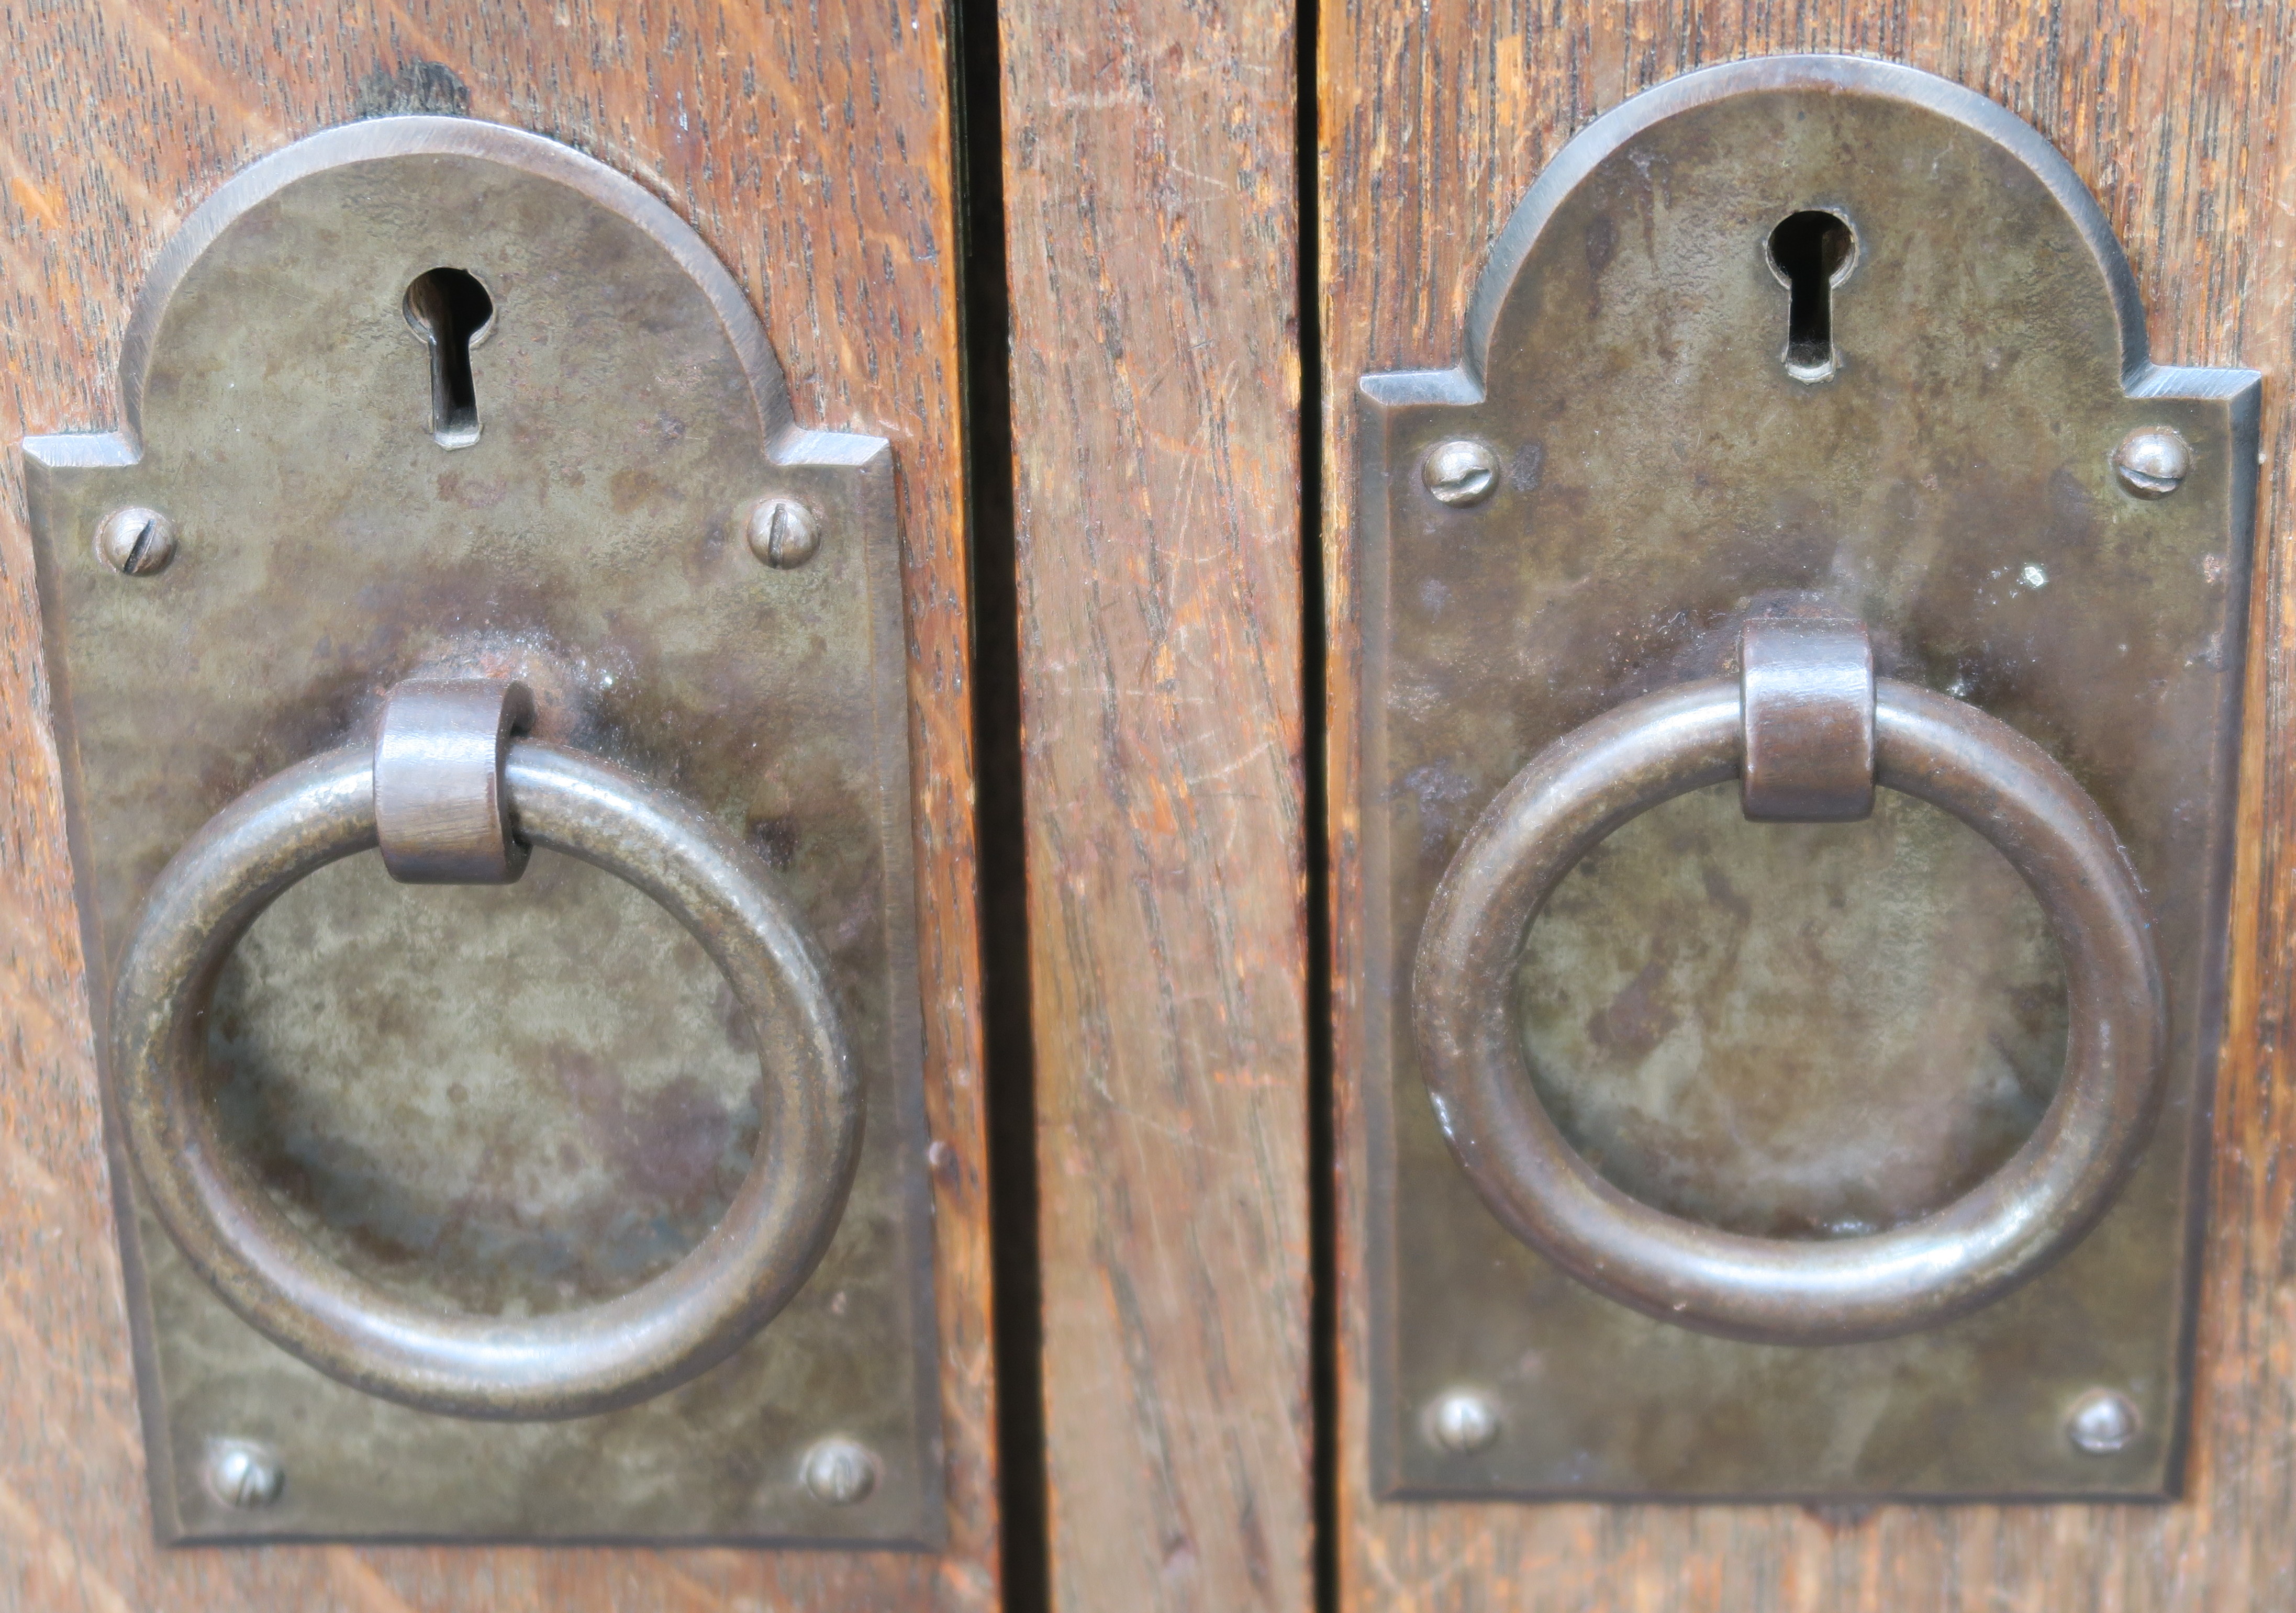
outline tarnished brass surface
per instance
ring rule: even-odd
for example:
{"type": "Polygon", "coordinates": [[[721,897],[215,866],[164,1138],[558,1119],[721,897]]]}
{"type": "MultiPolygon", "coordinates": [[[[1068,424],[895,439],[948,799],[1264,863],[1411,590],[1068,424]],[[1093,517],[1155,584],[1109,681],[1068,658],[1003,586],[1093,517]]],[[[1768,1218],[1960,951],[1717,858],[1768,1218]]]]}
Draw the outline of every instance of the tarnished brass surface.
{"type": "Polygon", "coordinates": [[[1875,685],[1870,641],[1862,624],[1758,617],[1745,623],[1739,649],[1742,741],[1742,806],[1748,819],[1770,822],[1856,822],[1871,815],[1874,798],[1876,758],[1875,685]]]}
{"type": "MultiPolygon", "coordinates": [[[[2156,1497],[2175,1489],[2184,1437],[2202,1124],[2218,1031],[2254,488],[2256,375],[2153,365],[2128,269],[2091,198],[2033,131],[1977,95],[1906,68],[1843,58],[1770,58],[1698,72],[1620,106],[1565,148],[1493,249],[1455,370],[1367,376],[1362,384],[1363,846],[1374,1474],[1393,1496],[2156,1497]],[[1773,615],[1866,621],[1881,675],[1972,703],[2038,743],[2120,832],[2152,918],[2169,1012],[2161,1118],[2114,1208],[2062,1263],[1982,1310],[1908,1337],[1816,1347],[1743,1343],[1669,1324],[1603,1298],[1520,1243],[1481,1202],[1444,1142],[1412,1046],[1406,979],[1431,892],[1480,814],[1533,756],[1606,710],[1666,687],[1734,674],[1742,625],[1773,615]],[[1771,255],[1782,224],[1827,213],[1849,233],[1815,258],[1829,272],[1830,346],[1814,340],[1771,255]],[[2112,457],[2132,433],[2164,430],[2189,447],[2187,474],[2166,495],[2130,487],[2112,457]],[[2119,1450],[2087,1453],[2066,1432],[2070,1410],[2099,1388],[2127,1396],[2139,1429],[2119,1450]],[[1465,504],[1432,496],[1423,466],[1462,440],[1488,446],[1496,485],[1465,504]],[[1438,1439],[1429,1408],[1480,1395],[1497,1425],[1488,1443],[1438,1439]]],[[[1980,836],[1887,790],[1863,823],[1749,824],[1722,782],[1628,823],[1563,878],[1527,936],[1513,995],[1522,1072],[1567,1141],[1613,1188],[1668,1213],[1755,1237],[1843,1238],[1916,1223],[1997,1171],[2033,1132],[2055,1091],[2067,1039],[2064,972],[2037,904],[1980,836]]]]}
{"type": "Polygon", "coordinates": [[[373,803],[378,848],[390,877],[406,883],[494,884],[515,882],[527,865],[530,847],[512,831],[502,776],[510,738],[532,725],[531,691],[515,680],[410,680],[391,691],[378,721],[373,757],[373,803]]]}
{"type": "MultiPolygon", "coordinates": [[[[409,676],[518,678],[532,690],[537,740],[598,756],[692,803],[771,865],[822,951],[865,1096],[866,1126],[847,1210],[816,1273],[762,1333],[693,1381],[627,1409],[560,1423],[481,1424],[408,1410],[337,1384],[263,1339],[209,1291],[152,1217],[112,1139],[155,1511],[164,1539],[454,1538],[932,1543],[943,1532],[894,469],[882,439],[800,430],[755,311],[692,230],[633,183],[550,141],[467,119],[390,119],[320,134],[250,168],[201,208],[160,256],[123,346],[121,432],[26,444],[46,646],[100,1048],[119,954],[161,867],[228,801],[301,758],[371,739],[384,694],[409,676]],[[409,323],[409,287],[441,267],[480,281],[492,312],[468,355],[473,407],[441,424],[431,343],[409,323]],[[228,1506],[199,1477],[213,1441],[255,1441],[276,1453],[284,1483],[267,1505],[228,1506]],[[804,1482],[806,1452],[832,1436],[860,1441],[881,1465],[865,1499],[829,1503],[804,1482]],[[745,538],[750,509],[790,499],[817,519],[818,547],[801,566],[762,564],[745,538]],[[106,512],[131,505],[163,514],[173,547],[164,565],[125,572],[97,544],[106,512]]],[[[758,1142],[761,1050],[727,983],[697,942],[638,889],[542,849],[519,885],[491,888],[398,886],[368,856],[323,868],[258,918],[221,972],[206,1031],[218,1134],[304,1236],[357,1277],[437,1312],[529,1317],[609,1302],[669,1269],[728,1214],[758,1142]]]]}
{"type": "MultiPolygon", "coordinates": [[[[1743,771],[1751,678],[1697,682],[1634,700],[1556,740],[1509,782],[1470,832],[1431,900],[1410,987],[1420,1063],[1443,1133],[1492,1211],[1521,1238],[1591,1287],[1669,1323],[1756,1341],[1818,1345],[1886,1338],[1937,1326],[1996,1300],[2065,1253],[2102,1216],[2147,1141],[2158,1107],[2165,1011],[2146,910],[2111,827],[2064,771],[2028,739],[1964,702],[1887,680],[1870,699],[1873,738],[1838,734],[1882,783],[1948,810],[1984,835],[2024,876],[2048,917],[2067,969],[2070,1031],[2062,1080],[2034,1133],[2001,1168],[1935,1211],[1898,1224],[1818,1240],[1753,1237],[1652,1208],[1603,1180],[1563,1138],[1525,1081],[1511,988],[1526,930],[1558,882],[1611,831],[1651,806],[1743,771]]],[[[1840,724],[1822,708],[1801,716],[1821,740],[1840,724]]]]}
{"type": "MultiPolygon", "coordinates": [[[[611,1299],[537,1316],[457,1315],[395,1293],[326,1257],[274,1202],[243,1158],[222,1144],[209,1093],[206,1024],[216,978],[250,921],[284,890],[323,866],[378,846],[378,756],[356,743],[291,767],[235,800],[196,834],[156,881],[119,966],[108,1054],[120,1131],[150,1204],[188,1260],[234,1309],[278,1343],[339,1380],[418,1409],[511,1421],[584,1416],[641,1403],[723,1361],[780,1311],[820,1259],[847,1199],[863,1128],[858,1073],[819,957],[771,872],[752,850],[685,803],[594,758],[522,739],[503,766],[506,806],[521,842],[566,852],[627,880],[676,914],[722,970],[758,1047],[760,1112],[756,1154],[718,1224],[668,1270],[611,1299]]],[[[504,702],[479,700],[467,732],[492,750],[504,702]]],[[[396,692],[383,718],[386,733],[401,701],[396,692]]]]}

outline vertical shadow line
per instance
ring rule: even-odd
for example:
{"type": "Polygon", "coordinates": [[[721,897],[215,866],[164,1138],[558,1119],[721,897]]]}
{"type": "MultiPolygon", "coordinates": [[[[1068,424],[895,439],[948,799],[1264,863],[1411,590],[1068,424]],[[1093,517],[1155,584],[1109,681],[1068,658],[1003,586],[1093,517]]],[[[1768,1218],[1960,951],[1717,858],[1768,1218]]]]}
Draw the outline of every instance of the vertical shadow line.
{"type": "Polygon", "coordinates": [[[1308,1158],[1310,1242],[1310,1383],[1313,1437],[1312,1506],[1314,1602],[1319,1613],[1335,1613],[1339,1604],[1337,1281],[1333,1059],[1325,678],[1328,667],[1323,537],[1324,358],[1321,306],[1318,0],[1299,0],[1295,26],[1297,272],[1300,389],[1300,431],[1304,854],[1305,857],[1308,1158]]]}
{"type": "Polygon", "coordinates": [[[1009,300],[1002,162],[1001,67],[996,0],[952,0],[954,88],[967,516],[971,571],[972,709],[989,1208],[1004,1608],[1010,1613],[1040,1613],[1050,1607],[1033,1059],[1021,739],[1021,682],[1012,438],[1009,300]]]}

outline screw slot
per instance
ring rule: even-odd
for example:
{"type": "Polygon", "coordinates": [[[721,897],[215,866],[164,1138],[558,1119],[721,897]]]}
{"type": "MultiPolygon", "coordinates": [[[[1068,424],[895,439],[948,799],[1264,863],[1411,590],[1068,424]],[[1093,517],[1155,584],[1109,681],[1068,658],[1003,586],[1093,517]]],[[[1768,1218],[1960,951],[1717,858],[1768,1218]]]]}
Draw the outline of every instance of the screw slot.
{"type": "Polygon", "coordinates": [[[1789,291],[1788,340],[1781,358],[1788,374],[1808,383],[1825,380],[1834,373],[1838,364],[1832,324],[1832,290],[1847,280],[1857,259],[1857,242],[1853,228],[1843,216],[1828,209],[1800,209],[1775,225],[1766,243],[1766,258],[1772,273],[1789,291]]]}
{"type": "Polygon", "coordinates": [[[234,1438],[217,1438],[208,1444],[201,1469],[202,1482],[216,1500],[234,1510],[250,1511],[268,1507],[277,1501],[283,1488],[284,1474],[278,1455],[268,1447],[255,1441],[234,1438]]]}
{"type": "Polygon", "coordinates": [[[480,427],[470,351],[493,332],[494,304],[483,283],[465,270],[442,266],[426,271],[408,285],[403,302],[408,325],[430,351],[432,433],[439,446],[450,449],[471,446],[480,439],[480,427]]]}
{"type": "Polygon", "coordinates": [[[1442,442],[1428,451],[1422,463],[1423,483],[1434,498],[1450,507],[1466,507],[1484,501],[1496,488],[1499,468],[1496,454],[1486,444],[1462,438],[1442,442]]]}
{"type": "Polygon", "coordinates": [[[2150,427],[2131,433],[2118,446],[2111,458],[2123,489],[2139,499],[2156,500],[2173,495],[2191,471],[2191,456],[2188,446],[2178,433],[2166,427],[2150,427]]]}
{"type": "Polygon", "coordinates": [[[1497,1408],[1488,1395],[1472,1388],[1452,1388],[1442,1393],[1429,1404],[1423,1414],[1423,1426],[1427,1438],[1439,1448],[1456,1455],[1474,1454],[1496,1444],[1502,1428],[1497,1408]]]}
{"type": "Polygon", "coordinates": [[[130,506],[111,512],[100,521],[95,544],[100,557],[121,575],[131,577],[150,576],[166,568],[174,556],[176,542],[174,525],[164,514],[146,507],[130,506]]]}
{"type": "Polygon", "coordinates": [[[754,558],[777,569],[792,569],[806,565],[818,552],[821,540],[820,520],[808,506],[793,499],[769,496],[752,504],[744,520],[745,540],[754,558]]]}
{"type": "Polygon", "coordinates": [[[2068,1439],[2079,1451],[2090,1455],[2112,1455],[2125,1450],[2136,1440],[2141,1425],[2136,1409],[2128,1396],[2115,1390],[2100,1388],[2085,1393],[2072,1406],[2065,1424],[2068,1439]]]}
{"type": "Polygon", "coordinates": [[[808,1449],[802,1462],[802,1478],[808,1490],[823,1502],[840,1506],[855,1504],[867,1497],[875,1488],[879,1475],[877,1457],[859,1441],[842,1436],[832,1436],[818,1441],[808,1449]]]}

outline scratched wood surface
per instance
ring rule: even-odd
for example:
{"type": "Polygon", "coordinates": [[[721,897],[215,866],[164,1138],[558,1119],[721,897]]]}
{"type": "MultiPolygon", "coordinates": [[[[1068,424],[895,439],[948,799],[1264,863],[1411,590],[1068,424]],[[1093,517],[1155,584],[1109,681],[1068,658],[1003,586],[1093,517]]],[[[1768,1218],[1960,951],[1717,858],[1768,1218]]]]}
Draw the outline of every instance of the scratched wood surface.
{"type": "Polygon", "coordinates": [[[936,0],[750,4],[728,0],[490,0],[490,4],[289,4],[283,0],[73,0],[0,11],[0,438],[9,445],[0,504],[0,1609],[403,1613],[414,1609],[988,1609],[997,1601],[977,952],[947,25],[936,0]],[[116,424],[118,342],[143,273],[178,221],[236,168],[311,130],[362,115],[404,111],[468,112],[561,137],[641,179],[698,226],[762,307],[803,424],[889,435],[899,458],[907,588],[929,1107],[933,1148],[951,1539],[947,1554],[304,1547],[159,1552],[152,1547],[56,778],[45,709],[17,438],[116,424]]]}
{"type": "Polygon", "coordinates": [[[1052,1593],[1062,1613],[1305,1609],[1310,1543],[1298,366],[1292,14],[1283,0],[1008,0],[1000,7],[1031,981],[1034,1011],[1052,1593]]]}
{"type": "Polygon", "coordinates": [[[2284,395],[2296,355],[2296,13],[2279,3],[2072,0],[2053,4],[1838,0],[1612,5],[1605,0],[1446,0],[1411,8],[1356,0],[1326,12],[1320,49],[1330,733],[1337,981],[1341,1341],[1339,1524],[1343,1608],[1389,1610],[1820,1610],[2264,1609],[2296,1606],[2296,1107],[2284,1100],[2296,928],[2286,658],[2296,636],[2290,588],[2292,419],[2284,395]],[[1357,1021],[1346,992],[1361,930],[1351,905],[1357,641],[1346,561],[1354,470],[1350,399],[1358,374],[1455,363],[1466,302],[1491,239],[1544,165],[1590,119],[1650,84],[1716,61],[1799,49],[1890,56],[1960,81],[2007,104],[2055,143],[2103,201],[2141,281],[2157,360],[2264,370],[2266,463],[2259,539],[2268,565],[2256,600],[2226,1049],[2220,1075],[2190,1490],[2174,1507],[1884,1507],[1856,1519],[1784,1507],[1382,1506],[1366,1488],[1362,1136],[1354,1082],[1357,1021]]]}

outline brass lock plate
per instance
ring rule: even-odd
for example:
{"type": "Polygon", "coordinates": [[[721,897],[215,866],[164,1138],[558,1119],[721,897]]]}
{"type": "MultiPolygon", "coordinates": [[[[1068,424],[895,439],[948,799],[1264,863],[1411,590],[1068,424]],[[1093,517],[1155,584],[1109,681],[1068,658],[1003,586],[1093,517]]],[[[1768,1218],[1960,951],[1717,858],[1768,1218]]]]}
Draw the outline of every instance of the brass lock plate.
{"type": "MultiPolygon", "coordinates": [[[[944,1524],[915,930],[902,603],[890,448],[882,438],[799,429],[761,322],[693,230],[630,180],[542,137],[471,120],[408,117],[329,130],[253,166],[200,208],[155,266],[123,348],[121,432],[35,439],[25,446],[53,702],[100,1048],[115,964],[156,875],[194,831],[254,782],[370,732],[386,692],[410,675],[521,678],[533,691],[535,737],[600,755],[699,806],[772,866],[825,958],[866,1093],[861,1163],[833,1242],[796,1298],[734,1355],[686,1384],[627,1409],[562,1421],[481,1422],[408,1410],[324,1378],[243,1323],[185,1264],[111,1139],[155,1519],[168,1542],[418,1539],[936,1545],[944,1524]]],[[[569,857],[537,850],[523,883],[496,888],[394,886],[373,857],[353,856],[288,889],[234,950],[216,988],[207,1047],[221,1128],[299,1227],[354,1273],[444,1311],[529,1316],[601,1300],[663,1271],[709,1230],[743,1175],[759,1124],[758,1039],[701,946],[641,893],[569,857]]]]}
{"type": "MultiPolygon", "coordinates": [[[[1911,69],[1849,58],[1782,57],[1693,73],[1620,106],[1572,141],[1517,210],[1474,297],[1459,368],[1366,376],[1361,386],[1363,1011],[1374,1478],[1390,1498],[2156,1498],[2175,1493],[2185,1445],[2202,1155],[2221,1003],[2256,467],[2257,376],[2151,364],[2134,282],[2106,223],[2068,166],[2031,129],[1982,97],[1911,69]],[[1879,673],[1973,704],[2040,744],[2103,809],[2150,902],[2169,1011],[2166,1103],[2114,1207],[2058,1265],[1972,1314],[1881,1341],[1803,1346],[1741,1342],[1656,1319],[1598,1295],[1510,1234],[1471,1187],[1431,1106],[1414,1043],[1411,969],[1431,894],[1480,813],[1534,755],[1603,712],[1668,686],[1732,674],[1743,623],[1771,615],[1852,618],[1870,628],[1879,673]]],[[[1887,790],[1864,823],[1748,823],[1732,782],[1686,794],[1619,827],[1565,879],[1527,933],[1513,1003],[1524,1077],[1579,1156],[1615,1189],[1683,1219],[1766,1239],[1837,1240],[1912,1223],[1968,1191],[2020,1149],[2051,1101],[2065,1053],[2066,979],[2039,908],[2000,854],[1946,814],[1887,790]]]]}

